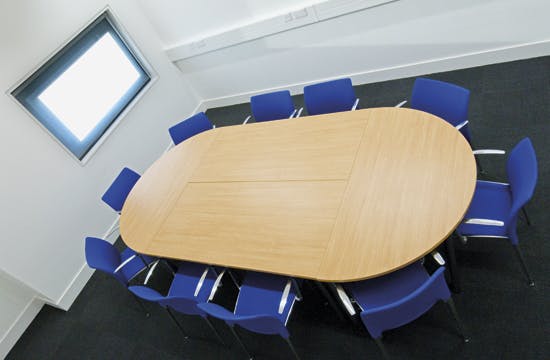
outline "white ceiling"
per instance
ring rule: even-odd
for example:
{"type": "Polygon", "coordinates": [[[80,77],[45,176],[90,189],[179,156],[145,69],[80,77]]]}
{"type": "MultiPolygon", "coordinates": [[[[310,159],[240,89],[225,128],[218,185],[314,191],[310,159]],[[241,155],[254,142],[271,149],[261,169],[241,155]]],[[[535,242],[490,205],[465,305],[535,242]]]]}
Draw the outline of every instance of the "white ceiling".
{"type": "Polygon", "coordinates": [[[300,9],[321,2],[321,0],[213,0],[190,1],[169,0],[139,0],[140,4],[159,36],[165,48],[197,40],[261,20],[300,9]]]}

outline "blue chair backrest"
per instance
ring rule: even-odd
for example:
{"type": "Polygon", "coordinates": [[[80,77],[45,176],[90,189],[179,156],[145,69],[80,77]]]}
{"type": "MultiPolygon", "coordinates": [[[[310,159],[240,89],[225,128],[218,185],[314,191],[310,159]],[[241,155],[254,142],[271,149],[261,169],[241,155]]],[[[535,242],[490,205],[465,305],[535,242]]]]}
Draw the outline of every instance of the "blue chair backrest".
{"type": "Polygon", "coordinates": [[[101,199],[112,208],[117,212],[120,212],[128,195],[140,177],[140,175],[134,171],[126,167],[122,169],[122,170],[104,194],[101,199]]]}
{"type": "Polygon", "coordinates": [[[444,267],[439,267],[422,285],[409,295],[393,303],[368,311],[361,312],[361,317],[364,321],[364,323],[372,337],[379,338],[383,331],[399,327],[408,323],[416,319],[430,309],[437,301],[449,299],[451,295],[444,278],[444,267]]]}
{"type": "MultiPolygon", "coordinates": [[[[413,88],[411,99],[411,108],[427,112],[437,116],[445,120],[454,126],[460,124],[468,119],[468,111],[470,91],[462,87],[449,83],[441,81],[424,78],[416,78],[413,88]]],[[[469,133],[468,124],[460,130],[469,143],[471,138],[469,133]]]]}
{"type": "Polygon", "coordinates": [[[356,100],[356,96],[352,84],[351,79],[347,78],[339,79],[311,85],[304,87],[304,100],[308,114],[310,115],[314,115],[345,111],[351,110],[356,100]]]}
{"type": "Polygon", "coordinates": [[[252,113],[256,122],[284,119],[289,118],[295,109],[289,90],[285,90],[253,96],[251,98],[251,107],[252,113]]]}
{"type": "Polygon", "coordinates": [[[510,184],[512,195],[512,204],[511,217],[516,217],[520,209],[531,199],[537,182],[538,172],[538,168],[536,156],[531,140],[528,138],[523,138],[511,151],[506,166],[508,178],[510,184]]]}
{"type": "Polygon", "coordinates": [[[99,270],[111,275],[124,284],[126,284],[127,280],[123,274],[114,272],[121,262],[120,255],[114,246],[105,240],[93,237],[87,237],[85,240],[85,255],[87,263],[91,268],[99,270]]]}
{"type": "Polygon", "coordinates": [[[175,145],[177,145],[183,141],[195,135],[205,131],[213,128],[212,124],[204,112],[200,112],[192,116],[169,128],[169,133],[175,145]]]}
{"type": "MultiPolygon", "coordinates": [[[[236,305],[235,312],[237,320],[233,322],[251,331],[266,334],[279,334],[283,337],[288,338],[289,333],[284,324],[281,320],[275,317],[278,313],[270,314],[266,313],[264,301],[270,304],[274,304],[278,305],[284,288],[288,278],[281,276],[263,273],[247,272],[241,287],[239,296],[239,300],[236,305]]],[[[291,288],[287,302],[293,301],[295,294],[291,288]]],[[[270,309],[270,311],[276,311],[279,309],[270,309]]]]}

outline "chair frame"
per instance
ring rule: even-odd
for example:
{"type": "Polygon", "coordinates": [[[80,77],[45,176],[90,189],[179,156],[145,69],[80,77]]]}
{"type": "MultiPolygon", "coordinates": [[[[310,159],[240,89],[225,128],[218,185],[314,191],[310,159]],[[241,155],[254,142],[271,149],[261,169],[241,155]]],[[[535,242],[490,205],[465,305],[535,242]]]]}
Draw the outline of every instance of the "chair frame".
{"type": "MultiPolygon", "coordinates": [[[[534,287],[535,283],[530,273],[521,250],[518,243],[513,242],[509,235],[497,235],[475,234],[462,234],[457,228],[457,235],[461,238],[463,243],[467,243],[469,238],[498,238],[510,240],[510,243],[514,249],[517,258],[520,264],[522,271],[527,279],[529,287],[534,287]]],[[[465,218],[462,223],[467,224],[490,226],[499,227],[504,227],[505,223],[499,220],[484,218],[465,218]]],[[[509,188],[507,189],[511,192],[509,183],[482,180],[478,180],[479,182],[498,185],[509,188]]],[[[524,204],[521,208],[522,213],[528,226],[531,226],[531,222],[529,218],[524,204]]],[[[486,151],[479,154],[496,154],[500,155],[505,153],[504,151],[498,152],[491,151],[487,152],[486,151]]],[[[516,145],[517,146],[527,138],[525,138],[516,145]]],[[[536,163],[536,156],[535,158],[535,165],[536,163]]]]}
{"type": "MultiPolygon", "coordinates": [[[[181,324],[177,319],[173,312],[174,309],[167,302],[181,300],[189,301],[190,299],[186,297],[172,296],[163,296],[157,293],[159,295],[145,297],[137,295],[134,289],[139,286],[130,286],[129,289],[137,299],[143,299],[148,301],[157,303],[166,310],[166,312],[182,334],[185,340],[189,339],[189,336],[181,324]]],[[[194,291],[194,297],[197,297],[204,283],[204,281],[209,271],[211,271],[217,276],[217,272],[212,266],[206,265],[198,281],[194,291]]],[[[226,346],[220,334],[216,329],[205,313],[205,315],[199,314],[204,320],[222,346],[226,346]]],[[[220,285],[221,278],[219,275],[214,283],[213,283],[211,291],[207,301],[211,301],[220,285]]],[[[148,278],[147,278],[143,285],[146,285],[148,278]]],[[[221,273],[225,272],[225,270],[221,273]]]]}
{"type": "MultiPolygon", "coordinates": [[[[278,308],[278,313],[281,315],[286,307],[291,288],[294,287],[295,291],[295,295],[294,300],[288,312],[288,316],[285,320],[284,326],[286,327],[296,301],[302,301],[302,295],[298,285],[295,279],[289,278],[286,283],[282,293],[278,308]]],[[[221,319],[224,320],[230,329],[243,351],[247,354],[248,358],[253,359],[252,355],[235,329],[235,325],[240,325],[222,317],[221,319]]],[[[235,312],[238,306],[241,293],[240,291],[232,312],[216,304],[207,304],[220,310],[228,316],[236,316],[235,312]]],[[[290,336],[286,337],[282,336],[296,359],[300,359],[290,339],[290,336]]],[[[223,271],[215,282],[219,282],[224,275],[223,271]]],[[[201,308],[202,304],[199,304],[199,308],[201,308]]],[[[208,313],[207,309],[202,309],[208,313]]],[[[236,285],[240,288],[235,281],[236,285]]]]}
{"type": "MultiPolygon", "coordinates": [[[[356,308],[361,312],[365,311],[360,304],[350,297],[347,292],[341,284],[334,283],[333,286],[337,295],[354,322],[355,323],[359,322],[359,313],[356,308]]],[[[454,301],[451,295],[448,299],[444,300],[457,324],[459,332],[465,343],[468,343],[470,340],[463,322],[458,314],[454,301]]],[[[372,337],[380,350],[385,360],[386,359],[390,359],[389,353],[382,341],[382,334],[380,337],[372,337]]],[[[445,261],[441,255],[436,251],[432,251],[431,256],[439,266],[445,266],[445,261]]],[[[439,268],[439,272],[445,269],[443,268],[439,268]]]]}

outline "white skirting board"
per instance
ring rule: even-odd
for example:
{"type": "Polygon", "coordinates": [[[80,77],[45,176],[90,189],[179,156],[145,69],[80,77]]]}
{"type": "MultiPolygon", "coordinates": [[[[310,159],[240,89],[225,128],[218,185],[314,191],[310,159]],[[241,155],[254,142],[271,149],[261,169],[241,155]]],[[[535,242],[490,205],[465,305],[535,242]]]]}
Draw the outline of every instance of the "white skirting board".
{"type": "MultiPolygon", "coordinates": [[[[91,269],[85,262],[81,267],[63,293],[56,302],[46,302],[50,305],[63,310],[67,311],[93,274],[95,270],[91,269]]],[[[118,216],[103,236],[103,239],[110,241],[108,242],[114,243],[118,237],[119,234],[118,229],[113,232],[113,231],[118,225],[118,216]],[[111,235],[107,238],[110,233],[111,235]]]]}
{"type": "Polygon", "coordinates": [[[308,82],[288,84],[280,87],[259,89],[254,91],[216,98],[204,99],[201,105],[205,108],[213,108],[249,102],[251,96],[268,92],[288,89],[293,94],[303,94],[303,87],[310,84],[343,77],[350,77],[355,85],[379,82],[434,73],[468,68],[473,67],[550,55],[550,39],[546,40],[506,47],[496,48],[483,51],[463,54],[451,57],[437,58],[421,62],[407,64],[394,67],[382,68],[361,72],[341,74],[337,77],[318,79],[308,82]]]}
{"type": "Polygon", "coordinates": [[[6,357],[9,352],[39,312],[44,304],[46,302],[34,296],[27,304],[24,309],[6,332],[0,340],[0,358],[2,359],[6,357]]]}

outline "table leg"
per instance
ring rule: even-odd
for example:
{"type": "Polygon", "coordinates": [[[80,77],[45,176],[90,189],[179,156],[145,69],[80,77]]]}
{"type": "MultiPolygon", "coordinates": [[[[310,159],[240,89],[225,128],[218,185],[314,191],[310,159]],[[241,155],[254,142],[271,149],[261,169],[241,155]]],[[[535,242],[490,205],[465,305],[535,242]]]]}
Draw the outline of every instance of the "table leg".
{"type": "Polygon", "coordinates": [[[332,295],[327,289],[326,285],[318,281],[314,281],[318,288],[335,312],[340,320],[345,321],[345,317],[343,314],[341,307],[337,304],[332,295]]]}

